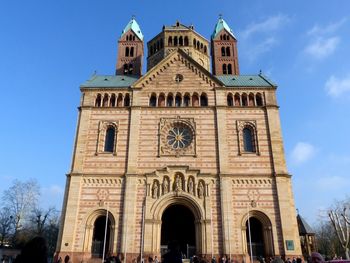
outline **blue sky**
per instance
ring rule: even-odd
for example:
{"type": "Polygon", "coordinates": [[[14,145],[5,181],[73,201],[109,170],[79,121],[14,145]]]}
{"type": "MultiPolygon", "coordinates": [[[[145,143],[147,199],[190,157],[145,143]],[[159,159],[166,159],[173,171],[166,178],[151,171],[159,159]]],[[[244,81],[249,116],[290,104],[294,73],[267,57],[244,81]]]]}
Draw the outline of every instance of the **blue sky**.
{"type": "Polygon", "coordinates": [[[261,70],[279,85],[278,94],[284,142],[289,171],[293,176],[293,184],[296,206],[300,212],[311,224],[316,223],[319,215],[336,199],[343,199],[350,191],[350,141],[348,137],[350,104],[350,1],[301,0],[287,1],[274,0],[230,1],[189,0],[167,1],[133,1],[91,0],[60,1],[40,0],[28,1],[4,0],[0,9],[0,34],[1,119],[0,190],[6,189],[14,179],[38,178],[42,188],[42,201],[44,206],[56,205],[60,210],[65,182],[65,174],[69,172],[80,96],[79,85],[91,76],[95,70],[100,74],[113,74],[115,68],[117,47],[116,42],[122,30],[134,14],[141,27],[146,42],[160,32],[163,25],[173,25],[177,19],[187,25],[193,23],[196,31],[209,39],[220,13],[232,28],[238,40],[239,61],[241,74],[256,74],[261,70]]]}

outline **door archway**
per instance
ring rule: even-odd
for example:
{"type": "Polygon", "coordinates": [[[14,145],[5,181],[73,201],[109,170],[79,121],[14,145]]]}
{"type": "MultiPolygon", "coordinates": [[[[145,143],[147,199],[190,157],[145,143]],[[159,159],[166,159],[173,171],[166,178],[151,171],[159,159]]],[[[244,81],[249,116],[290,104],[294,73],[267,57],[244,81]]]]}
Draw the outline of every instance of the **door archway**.
{"type": "Polygon", "coordinates": [[[109,251],[110,243],[110,232],[111,221],[108,219],[106,223],[106,216],[100,216],[95,220],[94,225],[92,241],[92,245],[91,249],[92,257],[98,258],[102,258],[104,248],[105,255],[107,255],[109,251]],[[107,222],[107,226],[106,228],[106,224],[107,222]],[[106,239],[105,237],[106,234],[106,239]]]}
{"type": "Polygon", "coordinates": [[[249,224],[247,215],[244,219],[242,227],[243,233],[242,233],[245,239],[246,247],[246,251],[249,256],[251,255],[251,250],[253,255],[254,259],[258,259],[260,256],[265,258],[269,257],[274,256],[274,247],[271,221],[265,214],[259,211],[254,210],[250,211],[249,224]],[[249,232],[249,227],[250,225],[251,243],[250,245],[249,232]]]}
{"type": "Polygon", "coordinates": [[[161,242],[162,254],[166,251],[166,247],[170,244],[177,244],[181,252],[186,258],[190,258],[192,256],[196,253],[196,235],[195,218],[191,210],[185,206],[180,204],[173,204],[166,208],[162,215],[161,236],[161,242]]]}

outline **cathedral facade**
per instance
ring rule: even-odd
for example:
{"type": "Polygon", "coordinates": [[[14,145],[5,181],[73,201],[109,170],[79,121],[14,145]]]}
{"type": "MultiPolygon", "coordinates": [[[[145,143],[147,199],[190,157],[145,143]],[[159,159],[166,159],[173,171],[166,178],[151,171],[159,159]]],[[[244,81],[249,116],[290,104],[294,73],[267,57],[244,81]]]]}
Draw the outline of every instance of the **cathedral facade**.
{"type": "Polygon", "coordinates": [[[176,242],[185,259],[195,254],[209,258],[224,255],[238,261],[274,256],[291,257],[301,255],[296,215],[290,176],[286,166],[276,93],[277,86],[264,75],[240,75],[238,59],[237,39],[228,25],[222,18],[217,21],[209,41],[194,30],[193,26],[186,26],[178,22],[171,26],[163,26],[162,31],[147,43],[147,71],[143,76],[144,37],[134,17],[126,26],[118,41],[118,55],[115,75],[94,75],[80,86],[81,98],[71,170],[67,177],[61,224],[57,248],[57,256],[70,256],[72,262],[100,262],[102,257],[119,254],[125,262],[140,262],[140,258],[160,256],[166,252],[168,243],[176,242]]]}

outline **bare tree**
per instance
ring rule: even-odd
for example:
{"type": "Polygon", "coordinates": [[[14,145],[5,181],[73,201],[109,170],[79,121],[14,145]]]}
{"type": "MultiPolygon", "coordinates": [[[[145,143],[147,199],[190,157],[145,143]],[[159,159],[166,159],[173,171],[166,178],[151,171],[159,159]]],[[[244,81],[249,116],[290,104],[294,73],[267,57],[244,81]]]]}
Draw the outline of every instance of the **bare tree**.
{"type": "Polygon", "coordinates": [[[0,210],[0,245],[3,246],[9,237],[10,237],[12,228],[13,228],[13,218],[10,214],[8,209],[5,207],[0,210]]]}
{"type": "Polygon", "coordinates": [[[336,233],[339,240],[343,248],[345,253],[346,259],[350,259],[349,256],[349,252],[350,230],[350,220],[349,212],[348,207],[349,209],[349,203],[347,202],[340,202],[342,203],[338,203],[337,208],[330,210],[328,214],[336,233]]]}
{"type": "Polygon", "coordinates": [[[30,213],[36,205],[38,201],[40,194],[40,188],[38,183],[35,179],[31,179],[25,182],[22,182],[18,180],[15,180],[10,188],[4,191],[2,199],[3,201],[3,205],[9,212],[13,219],[14,231],[13,240],[16,241],[16,236],[18,231],[25,223],[29,218],[30,213]]]}
{"type": "Polygon", "coordinates": [[[42,236],[44,232],[47,225],[51,222],[52,218],[55,218],[57,214],[57,210],[53,207],[51,207],[46,210],[45,210],[41,208],[36,208],[32,211],[31,220],[34,233],[34,234],[42,236]]]}

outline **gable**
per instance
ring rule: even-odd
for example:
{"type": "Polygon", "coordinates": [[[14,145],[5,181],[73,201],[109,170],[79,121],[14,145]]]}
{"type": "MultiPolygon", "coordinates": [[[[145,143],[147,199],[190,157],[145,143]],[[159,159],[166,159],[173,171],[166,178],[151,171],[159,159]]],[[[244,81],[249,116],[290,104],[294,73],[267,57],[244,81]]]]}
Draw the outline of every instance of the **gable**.
{"type": "Polygon", "coordinates": [[[150,70],[142,77],[132,85],[132,88],[139,88],[143,89],[149,87],[155,88],[155,86],[160,86],[164,87],[168,85],[173,86],[174,83],[177,88],[191,87],[195,88],[195,85],[203,84],[209,88],[213,88],[223,86],[225,85],[222,82],[216,78],[208,71],[200,65],[193,59],[182,50],[179,49],[172,52],[154,67],[150,70]],[[182,81],[177,81],[177,75],[182,75],[182,81]]]}

